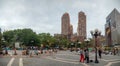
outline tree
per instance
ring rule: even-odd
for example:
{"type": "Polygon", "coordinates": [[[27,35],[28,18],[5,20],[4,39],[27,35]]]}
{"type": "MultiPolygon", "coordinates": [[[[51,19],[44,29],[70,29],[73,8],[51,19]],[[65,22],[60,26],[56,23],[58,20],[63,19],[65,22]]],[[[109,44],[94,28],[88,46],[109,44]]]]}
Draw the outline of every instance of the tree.
{"type": "Polygon", "coordinates": [[[93,38],[89,38],[90,42],[89,40],[89,47],[94,47],[94,39],[93,38]]]}
{"type": "Polygon", "coordinates": [[[13,46],[15,42],[19,42],[23,45],[28,46],[38,46],[39,44],[39,40],[37,34],[35,32],[34,33],[32,29],[15,29],[17,30],[12,30],[3,32],[3,37],[4,37],[6,42],[8,42],[9,46],[13,46]],[[32,43],[32,41],[33,41],[33,42],[32,43]]]}
{"type": "MultiPolygon", "coordinates": [[[[13,40],[15,32],[14,34],[13,30],[9,30],[11,31],[7,31],[3,32],[3,35],[4,41],[8,43],[9,46],[13,46],[13,40]]],[[[5,44],[6,44],[7,43],[5,43],[5,44]]]]}
{"type": "Polygon", "coordinates": [[[45,48],[46,47],[54,47],[56,40],[53,36],[48,33],[42,33],[38,34],[38,36],[41,44],[43,44],[45,48]]]}
{"type": "Polygon", "coordinates": [[[31,46],[38,46],[39,44],[39,40],[37,34],[30,29],[23,29],[22,31],[18,36],[18,40],[22,42],[24,44],[22,45],[31,46]]]}
{"type": "Polygon", "coordinates": [[[1,28],[0,29],[0,53],[2,50],[2,45],[1,38],[2,40],[1,28]]]}
{"type": "Polygon", "coordinates": [[[69,47],[70,43],[70,42],[67,38],[67,37],[59,35],[57,36],[55,36],[55,38],[59,47],[69,47]]]}

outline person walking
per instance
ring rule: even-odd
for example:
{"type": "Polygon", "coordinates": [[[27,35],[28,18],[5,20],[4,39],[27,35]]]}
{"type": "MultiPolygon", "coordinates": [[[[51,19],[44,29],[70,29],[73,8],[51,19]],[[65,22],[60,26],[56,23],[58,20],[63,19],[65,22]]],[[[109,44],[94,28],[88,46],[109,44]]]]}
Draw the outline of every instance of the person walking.
{"type": "Polygon", "coordinates": [[[116,51],[114,47],[113,50],[113,54],[116,55],[116,51]]]}
{"type": "Polygon", "coordinates": [[[32,48],[30,48],[29,55],[31,58],[33,53],[33,52],[32,48]]]}
{"type": "Polygon", "coordinates": [[[85,48],[84,51],[84,56],[85,54],[84,60],[86,60],[86,49],[88,48],[85,48]]]}
{"type": "Polygon", "coordinates": [[[85,51],[85,57],[86,63],[89,63],[89,52],[88,47],[85,51]]]}
{"type": "Polygon", "coordinates": [[[119,57],[119,50],[120,49],[116,48],[116,53],[119,57]]]}
{"type": "Polygon", "coordinates": [[[120,54],[120,49],[118,47],[118,57],[120,54]]]}
{"type": "Polygon", "coordinates": [[[99,58],[103,57],[101,56],[102,54],[102,50],[99,48],[98,52],[99,56],[99,58]]]}
{"type": "Polygon", "coordinates": [[[83,62],[84,64],[84,59],[83,50],[81,48],[80,53],[80,62],[83,62]]]}

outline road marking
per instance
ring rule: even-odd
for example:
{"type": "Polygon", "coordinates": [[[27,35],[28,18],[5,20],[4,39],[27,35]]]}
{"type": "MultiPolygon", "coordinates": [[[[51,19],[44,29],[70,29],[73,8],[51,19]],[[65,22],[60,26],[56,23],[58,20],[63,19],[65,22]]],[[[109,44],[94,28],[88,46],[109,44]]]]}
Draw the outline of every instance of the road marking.
{"type": "Polygon", "coordinates": [[[45,57],[48,59],[58,61],[68,63],[78,64],[80,63],[74,62],[70,62],[58,59],[54,59],[49,57],[45,57]]]}
{"type": "Polygon", "coordinates": [[[107,62],[110,60],[103,59],[99,59],[107,62]]]}
{"type": "Polygon", "coordinates": [[[15,58],[12,58],[7,65],[7,66],[11,66],[15,58]]]}
{"type": "Polygon", "coordinates": [[[110,60],[102,59],[101,60],[109,62],[112,61],[120,61],[120,59],[114,59],[110,60]]]}
{"type": "MultiPolygon", "coordinates": [[[[51,57],[46,57],[46,59],[48,59],[58,61],[66,63],[77,64],[81,64],[79,63],[81,62],[72,62],[63,60],[50,58],[51,57]]],[[[84,64],[86,63],[81,63],[82,65],[85,66],[90,66],[86,64],[84,64]]]]}
{"type": "Polygon", "coordinates": [[[55,54],[58,55],[66,55],[73,56],[77,56],[79,55],[75,55],[65,54],[55,54]]]}
{"type": "Polygon", "coordinates": [[[76,61],[80,62],[78,60],[68,59],[67,59],[56,57],[56,59],[67,60],[72,60],[74,62],[78,62],[76,61]]]}
{"type": "Polygon", "coordinates": [[[114,63],[116,63],[120,62],[120,61],[116,61],[114,62],[110,62],[106,65],[104,66],[110,66],[114,63]]]}
{"type": "MultiPolygon", "coordinates": [[[[78,62],[76,61],[80,62],[78,60],[68,59],[66,59],[57,57],[55,58],[59,60],[60,58],[63,62],[63,60],[72,60],[74,62],[78,62]]],[[[88,65],[84,63],[80,63],[83,64],[81,65],[88,66],[88,65]]],[[[69,61],[67,61],[67,62],[68,62],[69,61]]]]}
{"type": "Polygon", "coordinates": [[[23,66],[23,59],[21,57],[19,60],[19,66],[23,66]]]}

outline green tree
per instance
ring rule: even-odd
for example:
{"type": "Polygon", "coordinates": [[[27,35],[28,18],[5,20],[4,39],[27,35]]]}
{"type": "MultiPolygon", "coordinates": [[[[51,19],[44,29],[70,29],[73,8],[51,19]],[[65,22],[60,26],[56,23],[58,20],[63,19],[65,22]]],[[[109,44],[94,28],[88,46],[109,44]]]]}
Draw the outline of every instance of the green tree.
{"type": "Polygon", "coordinates": [[[9,30],[11,31],[7,31],[3,32],[3,37],[5,42],[8,42],[6,43],[8,44],[4,43],[5,46],[5,44],[11,46],[13,46],[13,42],[14,34],[15,34],[13,30],[9,30]]]}
{"type": "Polygon", "coordinates": [[[55,38],[59,47],[66,47],[70,46],[70,41],[66,38],[68,37],[62,36],[55,36],[55,38]]]}
{"type": "Polygon", "coordinates": [[[1,28],[0,29],[0,51],[2,51],[2,46],[1,48],[2,44],[1,39],[2,39],[1,28]]]}
{"type": "Polygon", "coordinates": [[[89,40],[89,47],[94,47],[94,39],[93,38],[89,38],[90,42],[89,40]]]}
{"type": "Polygon", "coordinates": [[[32,29],[15,29],[17,30],[12,30],[3,32],[3,37],[4,37],[6,42],[8,42],[9,46],[14,46],[12,45],[16,42],[19,42],[24,45],[27,46],[32,46],[30,45],[34,46],[38,46],[39,44],[39,40],[37,34],[35,32],[34,33],[32,29]]]}
{"type": "Polygon", "coordinates": [[[30,29],[23,29],[22,32],[17,34],[18,36],[18,38],[16,38],[24,44],[22,45],[31,46],[38,46],[39,44],[39,40],[37,34],[30,29]]]}
{"type": "Polygon", "coordinates": [[[51,35],[49,34],[51,33],[41,33],[39,34],[38,35],[39,39],[41,44],[42,44],[46,47],[54,47],[56,39],[51,35]]]}

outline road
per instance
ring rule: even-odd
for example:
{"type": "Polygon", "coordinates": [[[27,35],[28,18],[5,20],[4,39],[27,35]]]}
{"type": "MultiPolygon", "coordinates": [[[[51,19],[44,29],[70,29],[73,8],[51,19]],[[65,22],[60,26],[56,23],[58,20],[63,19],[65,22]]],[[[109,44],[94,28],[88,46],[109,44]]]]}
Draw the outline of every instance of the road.
{"type": "MultiPolygon", "coordinates": [[[[0,66],[120,66],[120,56],[107,55],[103,55],[102,58],[103,59],[99,59],[99,63],[97,64],[93,62],[95,61],[88,63],[83,63],[79,62],[79,56],[76,52],[64,51],[59,51],[59,52],[55,54],[55,53],[51,55],[42,54],[42,55],[30,57],[29,56],[25,56],[21,55],[21,52],[20,51],[16,51],[19,53],[20,53],[20,54],[16,56],[12,55],[11,57],[11,55],[5,56],[0,56],[0,66]]],[[[90,59],[94,60],[95,55],[94,53],[90,53],[90,59]]]]}

